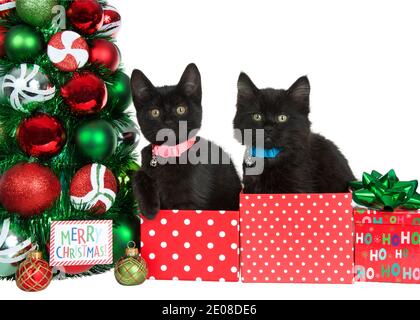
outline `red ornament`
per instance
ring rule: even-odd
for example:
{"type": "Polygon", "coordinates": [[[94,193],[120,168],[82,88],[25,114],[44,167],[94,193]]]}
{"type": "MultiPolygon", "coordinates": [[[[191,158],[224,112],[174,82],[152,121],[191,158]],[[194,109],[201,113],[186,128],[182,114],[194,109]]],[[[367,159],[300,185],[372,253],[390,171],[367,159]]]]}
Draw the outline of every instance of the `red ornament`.
{"type": "Polygon", "coordinates": [[[20,265],[16,273],[16,283],[18,288],[26,292],[38,292],[43,290],[47,288],[51,282],[53,277],[52,269],[47,262],[43,260],[42,253],[38,251],[36,251],[29,254],[27,259],[20,265]]]}
{"type": "Polygon", "coordinates": [[[102,6],[95,0],[75,0],[70,6],[67,12],[67,15],[71,23],[76,29],[82,33],[87,35],[91,35],[98,31],[103,25],[104,17],[102,6]]]}
{"type": "Polygon", "coordinates": [[[70,188],[71,204],[78,210],[88,211],[98,214],[104,214],[111,208],[115,201],[118,188],[117,180],[111,171],[106,167],[100,164],[92,164],[84,167],[78,171],[71,182],[70,188]]]}
{"type": "Polygon", "coordinates": [[[66,134],[60,122],[53,117],[46,114],[40,114],[22,121],[22,122],[18,128],[16,135],[19,145],[23,151],[32,157],[51,157],[57,155],[62,149],[66,142],[66,134]]]}
{"type": "Polygon", "coordinates": [[[15,0],[0,0],[0,18],[4,18],[8,16],[12,10],[13,10],[16,8],[16,4],[15,0]]]}
{"type": "Polygon", "coordinates": [[[120,64],[120,53],[116,45],[104,39],[97,39],[92,42],[90,50],[89,60],[90,62],[102,65],[109,69],[112,72],[116,72],[120,64]]]}
{"type": "Polygon", "coordinates": [[[46,210],[52,207],[55,201],[59,198],[61,191],[61,186],[59,180],[52,171],[48,168],[35,163],[21,163],[16,165],[2,175],[0,179],[0,202],[8,212],[18,214],[25,218],[29,218],[35,215],[40,215],[46,210]]]}
{"type": "Polygon", "coordinates": [[[88,62],[89,56],[89,48],[84,38],[75,32],[71,31],[64,31],[54,35],[50,40],[48,46],[48,56],[51,61],[59,70],[67,72],[72,72],[84,66],[88,62]]]}
{"type": "Polygon", "coordinates": [[[104,10],[104,21],[103,25],[100,29],[100,32],[102,32],[102,35],[107,36],[116,37],[121,27],[121,16],[115,7],[109,5],[104,7],[103,12],[104,10]]]}
{"type": "Polygon", "coordinates": [[[6,34],[8,31],[8,29],[2,26],[0,26],[0,57],[4,57],[6,55],[5,46],[5,42],[6,34]]]}
{"type": "Polygon", "coordinates": [[[71,275],[77,275],[85,273],[89,271],[94,267],[92,266],[65,266],[61,267],[57,267],[58,270],[66,274],[71,275]]]}
{"type": "Polygon", "coordinates": [[[64,99],[66,104],[71,108],[73,112],[83,115],[94,114],[100,112],[105,106],[108,99],[108,93],[104,81],[99,78],[94,74],[89,72],[82,72],[84,73],[75,74],[73,79],[69,81],[66,85],[61,88],[61,94],[64,99]]]}

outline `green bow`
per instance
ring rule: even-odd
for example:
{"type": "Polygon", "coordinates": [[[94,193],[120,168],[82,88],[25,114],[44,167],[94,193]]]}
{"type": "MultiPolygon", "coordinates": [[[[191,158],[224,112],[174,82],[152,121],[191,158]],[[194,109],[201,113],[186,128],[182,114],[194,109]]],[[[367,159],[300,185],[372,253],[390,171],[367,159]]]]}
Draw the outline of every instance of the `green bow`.
{"type": "Polygon", "coordinates": [[[417,180],[413,181],[403,182],[399,180],[394,170],[392,170],[385,175],[373,170],[371,174],[363,173],[363,182],[354,182],[350,183],[350,186],[353,191],[353,199],[357,204],[374,209],[385,211],[393,211],[397,209],[413,210],[420,209],[420,194],[417,193],[418,184],[417,180]]]}

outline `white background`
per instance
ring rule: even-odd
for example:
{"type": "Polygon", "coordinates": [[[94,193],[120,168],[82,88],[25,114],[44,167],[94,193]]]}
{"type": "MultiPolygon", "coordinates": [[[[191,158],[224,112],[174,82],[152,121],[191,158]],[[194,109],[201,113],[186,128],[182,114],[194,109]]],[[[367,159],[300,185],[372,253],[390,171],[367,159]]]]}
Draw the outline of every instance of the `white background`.
{"type": "MultiPolygon", "coordinates": [[[[243,150],[233,139],[232,121],[235,113],[236,83],[240,71],[246,71],[259,87],[288,88],[299,76],[308,75],[312,83],[312,115],[313,129],[336,142],[348,158],[355,173],[359,178],[363,171],[376,169],[384,172],[394,167],[402,179],[420,179],[419,152],[420,80],[420,3],[416,0],[393,1],[383,0],[307,0],[273,1],[225,0],[155,0],[151,1],[111,0],[123,16],[123,25],[118,42],[128,74],[135,68],[141,68],[155,85],[176,84],[188,62],[195,62],[201,70],[203,81],[204,124],[200,135],[215,141],[232,154],[237,165],[241,165],[243,150]]],[[[417,298],[420,292],[420,286],[357,284],[353,286],[269,285],[254,285],[211,283],[149,282],[138,288],[122,288],[115,282],[112,272],[104,275],[84,279],[53,283],[45,292],[37,294],[24,294],[17,289],[14,283],[1,283],[0,299],[88,298],[179,299],[237,299],[344,298],[378,299],[385,298],[417,298]]]]}

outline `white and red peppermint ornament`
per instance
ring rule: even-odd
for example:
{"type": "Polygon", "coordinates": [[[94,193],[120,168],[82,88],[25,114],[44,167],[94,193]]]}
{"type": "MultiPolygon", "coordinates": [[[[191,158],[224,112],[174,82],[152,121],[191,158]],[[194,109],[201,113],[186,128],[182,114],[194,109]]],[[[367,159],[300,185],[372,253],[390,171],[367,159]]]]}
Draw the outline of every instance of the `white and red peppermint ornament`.
{"type": "Polygon", "coordinates": [[[104,214],[112,207],[115,201],[118,188],[117,180],[111,171],[103,165],[99,164],[91,164],[84,167],[77,172],[71,181],[70,190],[71,203],[76,210],[87,211],[98,214],[104,214]]]}
{"type": "Polygon", "coordinates": [[[50,39],[48,46],[48,56],[51,61],[59,70],[67,72],[73,72],[87,64],[89,57],[89,48],[87,43],[84,38],[77,33],[72,31],[64,31],[56,34],[50,39]]]}
{"type": "Polygon", "coordinates": [[[114,37],[115,38],[119,31],[121,27],[121,16],[115,7],[109,5],[104,7],[104,21],[103,25],[100,29],[99,31],[102,32],[102,35],[114,37]]]}

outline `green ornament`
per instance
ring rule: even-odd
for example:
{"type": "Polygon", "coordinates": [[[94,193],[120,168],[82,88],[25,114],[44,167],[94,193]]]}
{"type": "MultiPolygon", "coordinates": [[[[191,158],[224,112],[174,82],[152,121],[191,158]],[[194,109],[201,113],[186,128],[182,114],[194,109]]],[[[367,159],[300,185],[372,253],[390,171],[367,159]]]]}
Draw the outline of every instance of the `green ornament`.
{"type": "Polygon", "coordinates": [[[102,120],[93,120],[87,122],[80,127],[79,128],[76,135],[76,143],[81,153],[86,157],[90,158],[94,162],[100,162],[104,160],[115,152],[117,145],[117,135],[114,128],[106,121],[102,120]]]}
{"type": "Polygon", "coordinates": [[[138,164],[134,161],[130,161],[126,169],[122,171],[118,179],[120,186],[127,186],[131,184],[131,179],[132,175],[136,172],[141,168],[139,164],[138,164]]]}
{"type": "Polygon", "coordinates": [[[25,25],[17,25],[9,30],[6,35],[5,42],[5,49],[8,56],[10,60],[17,62],[23,62],[31,59],[35,59],[39,55],[41,54],[43,47],[43,42],[40,34],[30,27],[25,25]]]}
{"type": "Polygon", "coordinates": [[[115,222],[113,229],[113,254],[114,262],[125,256],[126,249],[129,242],[134,241],[139,248],[140,246],[140,220],[138,216],[131,215],[125,214],[121,214],[115,222]]]}
{"type": "Polygon", "coordinates": [[[131,91],[130,78],[124,73],[121,72],[116,75],[115,79],[112,83],[107,85],[108,92],[109,96],[108,105],[114,107],[123,108],[127,108],[131,104],[132,100],[131,91]]]}
{"type": "Polygon", "coordinates": [[[115,265],[114,273],[116,279],[118,283],[124,286],[134,286],[143,284],[146,281],[148,273],[147,265],[144,259],[139,256],[139,250],[135,247],[135,243],[131,241],[132,246],[129,244],[126,250],[126,256],[120,259],[115,265]]]}
{"type": "Polygon", "coordinates": [[[51,24],[53,18],[56,13],[53,12],[53,8],[59,4],[57,0],[16,0],[16,10],[19,17],[25,22],[33,26],[38,27],[43,27],[51,24]]]}

